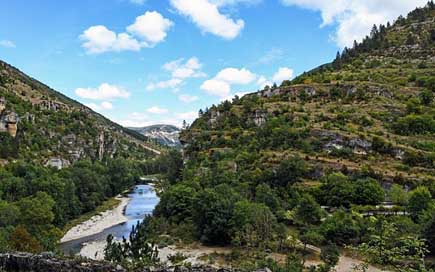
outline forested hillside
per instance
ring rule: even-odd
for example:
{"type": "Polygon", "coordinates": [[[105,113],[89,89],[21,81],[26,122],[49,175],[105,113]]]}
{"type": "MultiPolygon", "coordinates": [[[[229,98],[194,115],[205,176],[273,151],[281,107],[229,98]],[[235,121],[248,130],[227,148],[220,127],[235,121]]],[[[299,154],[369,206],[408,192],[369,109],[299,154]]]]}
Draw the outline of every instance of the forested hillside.
{"type": "Polygon", "coordinates": [[[136,184],[143,175],[168,171],[164,165],[168,164],[166,155],[156,158],[160,151],[146,137],[116,124],[77,102],[68,98],[33,79],[6,63],[0,61],[0,252],[19,251],[35,252],[56,251],[59,240],[63,234],[63,229],[73,220],[86,213],[92,213],[101,205],[107,209],[117,204],[113,197],[136,184]]]}
{"type": "MultiPolygon", "coordinates": [[[[167,187],[155,212],[156,233],[172,235],[185,241],[198,240],[211,245],[230,245],[243,250],[229,260],[248,269],[264,265],[265,251],[304,254],[304,250],[296,249],[289,236],[299,239],[302,243],[324,247],[326,254],[336,251],[336,246],[352,248],[367,262],[380,264],[396,271],[425,271],[423,258],[427,249],[435,255],[435,108],[434,103],[435,81],[435,5],[430,1],[427,6],[385,25],[375,26],[367,38],[338,54],[334,61],[303,74],[292,80],[284,81],[281,86],[267,86],[262,90],[200,111],[200,118],[180,134],[186,164],[178,181],[167,187]]],[[[325,269],[330,269],[335,262],[324,254],[325,269]]],[[[298,258],[289,258],[292,267],[301,267],[298,258]]]]}

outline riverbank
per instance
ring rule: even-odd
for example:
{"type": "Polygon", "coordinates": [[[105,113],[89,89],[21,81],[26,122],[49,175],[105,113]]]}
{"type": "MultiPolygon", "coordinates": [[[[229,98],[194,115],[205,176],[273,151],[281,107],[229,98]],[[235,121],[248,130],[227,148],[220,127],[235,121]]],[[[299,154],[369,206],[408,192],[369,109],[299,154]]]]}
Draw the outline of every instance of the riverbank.
{"type": "Polygon", "coordinates": [[[110,227],[127,222],[128,218],[124,214],[124,210],[129,202],[130,198],[126,197],[118,196],[114,199],[117,200],[119,204],[115,208],[104,211],[98,214],[93,216],[87,220],[69,229],[63,237],[60,242],[62,243],[74,240],[79,239],[99,233],[110,227]]]}

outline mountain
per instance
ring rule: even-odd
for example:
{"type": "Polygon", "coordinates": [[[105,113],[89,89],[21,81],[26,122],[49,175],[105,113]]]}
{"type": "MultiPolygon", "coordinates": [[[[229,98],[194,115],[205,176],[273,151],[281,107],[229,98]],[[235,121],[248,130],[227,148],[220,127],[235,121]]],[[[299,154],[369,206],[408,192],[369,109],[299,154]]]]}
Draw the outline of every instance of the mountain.
{"type": "Polygon", "coordinates": [[[106,157],[135,157],[140,158],[151,156],[157,152],[145,136],[114,123],[87,107],[71,99],[28,76],[5,62],[0,61],[0,136],[2,144],[0,148],[0,158],[4,164],[9,160],[22,159],[51,164],[56,166],[67,165],[84,158],[99,159],[106,157]]]}
{"type": "Polygon", "coordinates": [[[207,161],[199,158],[209,158],[217,156],[218,160],[228,166],[228,170],[249,171],[276,167],[281,159],[296,156],[303,158],[312,168],[305,181],[314,181],[330,171],[344,169],[349,172],[371,171],[383,181],[421,183],[435,180],[435,109],[432,101],[435,88],[435,35],[434,8],[430,6],[411,12],[407,18],[401,17],[392,25],[374,27],[370,35],[361,44],[355,43],[353,48],[344,50],[333,62],[323,65],[292,80],[284,81],[281,86],[267,86],[263,90],[210,107],[192,125],[189,129],[182,132],[181,137],[187,157],[197,159],[194,166],[198,169],[207,161]]]}
{"type": "Polygon", "coordinates": [[[154,140],[160,144],[163,145],[176,148],[180,148],[181,144],[179,140],[179,134],[181,130],[177,127],[172,125],[154,125],[140,128],[135,128],[131,127],[130,129],[138,132],[148,138],[154,140]]]}
{"type": "MultiPolygon", "coordinates": [[[[435,253],[435,240],[433,234],[435,227],[435,78],[435,5],[431,0],[426,7],[414,10],[406,17],[400,17],[392,24],[374,26],[369,37],[338,54],[336,59],[277,86],[267,86],[263,89],[199,111],[200,117],[179,134],[183,147],[184,165],[177,183],[170,184],[160,196],[160,202],[155,211],[156,222],[160,222],[160,234],[169,234],[188,241],[195,239],[210,245],[231,245],[236,247],[239,258],[232,259],[231,266],[255,267],[259,260],[254,258],[269,250],[285,254],[296,251],[294,245],[298,238],[304,245],[311,244],[323,249],[333,244],[355,248],[365,261],[393,267],[416,266],[423,258],[410,265],[407,253],[394,260],[381,260],[369,252],[385,251],[372,245],[381,244],[396,252],[403,250],[393,247],[402,243],[409,237],[416,240],[427,239],[419,244],[435,253]],[[380,236],[384,237],[386,228],[392,230],[386,239],[376,240],[380,236]]],[[[295,269],[282,268],[283,271],[303,271],[302,267],[295,269]]],[[[303,257],[306,253],[301,249],[298,253],[303,257]]],[[[288,259],[297,260],[297,256],[291,255],[288,259]]]]}

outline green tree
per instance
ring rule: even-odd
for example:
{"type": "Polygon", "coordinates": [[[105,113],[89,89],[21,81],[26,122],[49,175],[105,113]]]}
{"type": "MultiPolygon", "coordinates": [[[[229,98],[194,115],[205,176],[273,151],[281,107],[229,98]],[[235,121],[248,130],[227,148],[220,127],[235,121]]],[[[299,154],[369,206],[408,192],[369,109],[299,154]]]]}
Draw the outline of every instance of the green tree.
{"type": "Polygon", "coordinates": [[[389,196],[391,200],[394,204],[402,205],[406,205],[408,201],[408,196],[405,190],[401,186],[397,184],[393,184],[389,192],[389,196]]]}
{"type": "Polygon", "coordinates": [[[303,226],[314,225],[319,224],[324,213],[320,206],[311,195],[305,194],[302,198],[294,213],[294,219],[296,223],[303,226]]]}
{"type": "Polygon", "coordinates": [[[193,221],[196,228],[197,234],[201,241],[212,244],[228,244],[231,240],[231,236],[230,232],[231,228],[231,222],[233,218],[235,202],[236,204],[241,198],[228,184],[223,184],[211,189],[206,189],[203,191],[199,192],[195,200],[193,215],[193,221]]]}
{"type": "Polygon", "coordinates": [[[192,217],[192,211],[194,203],[196,196],[196,190],[183,184],[179,184],[172,186],[161,195],[160,201],[155,210],[154,213],[157,216],[163,216],[167,218],[171,221],[177,224],[184,220],[192,217]]]}
{"type": "Polygon", "coordinates": [[[367,242],[352,248],[364,257],[366,262],[392,266],[398,271],[427,271],[425,267],[425,256],[427,252],[427,249],[424,241],[417,237],[410,235],[400,235],[395,225],[379,218],[371,230],[371,235],[367,242]]]}
{"type": "Polygon", "coordinates": [[[418,220],[418,218],[424,211],[428,209],[433,202],[430,191],[429,191],[427,187],[421,186],[420,186],[410,192],[408,204],[408,209],[412,216],[414,220],[418,220]]]}

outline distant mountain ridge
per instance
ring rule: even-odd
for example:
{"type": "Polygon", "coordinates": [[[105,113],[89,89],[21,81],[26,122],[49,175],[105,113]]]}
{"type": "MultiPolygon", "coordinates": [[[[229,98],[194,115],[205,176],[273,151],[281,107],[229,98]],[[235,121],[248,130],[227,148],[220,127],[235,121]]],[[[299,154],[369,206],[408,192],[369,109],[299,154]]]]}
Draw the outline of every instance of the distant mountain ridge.
{"type": "Polygon", "coordinates": [[[181,144],[179,140],[179,135],[181,131],[178,127],[172,125],[159,124],[138,128],[130,127],[129,129],[136,131],[148,138],[155,140],[160,144],[167,146],[176,148],[180,148],[181,144]]]}

